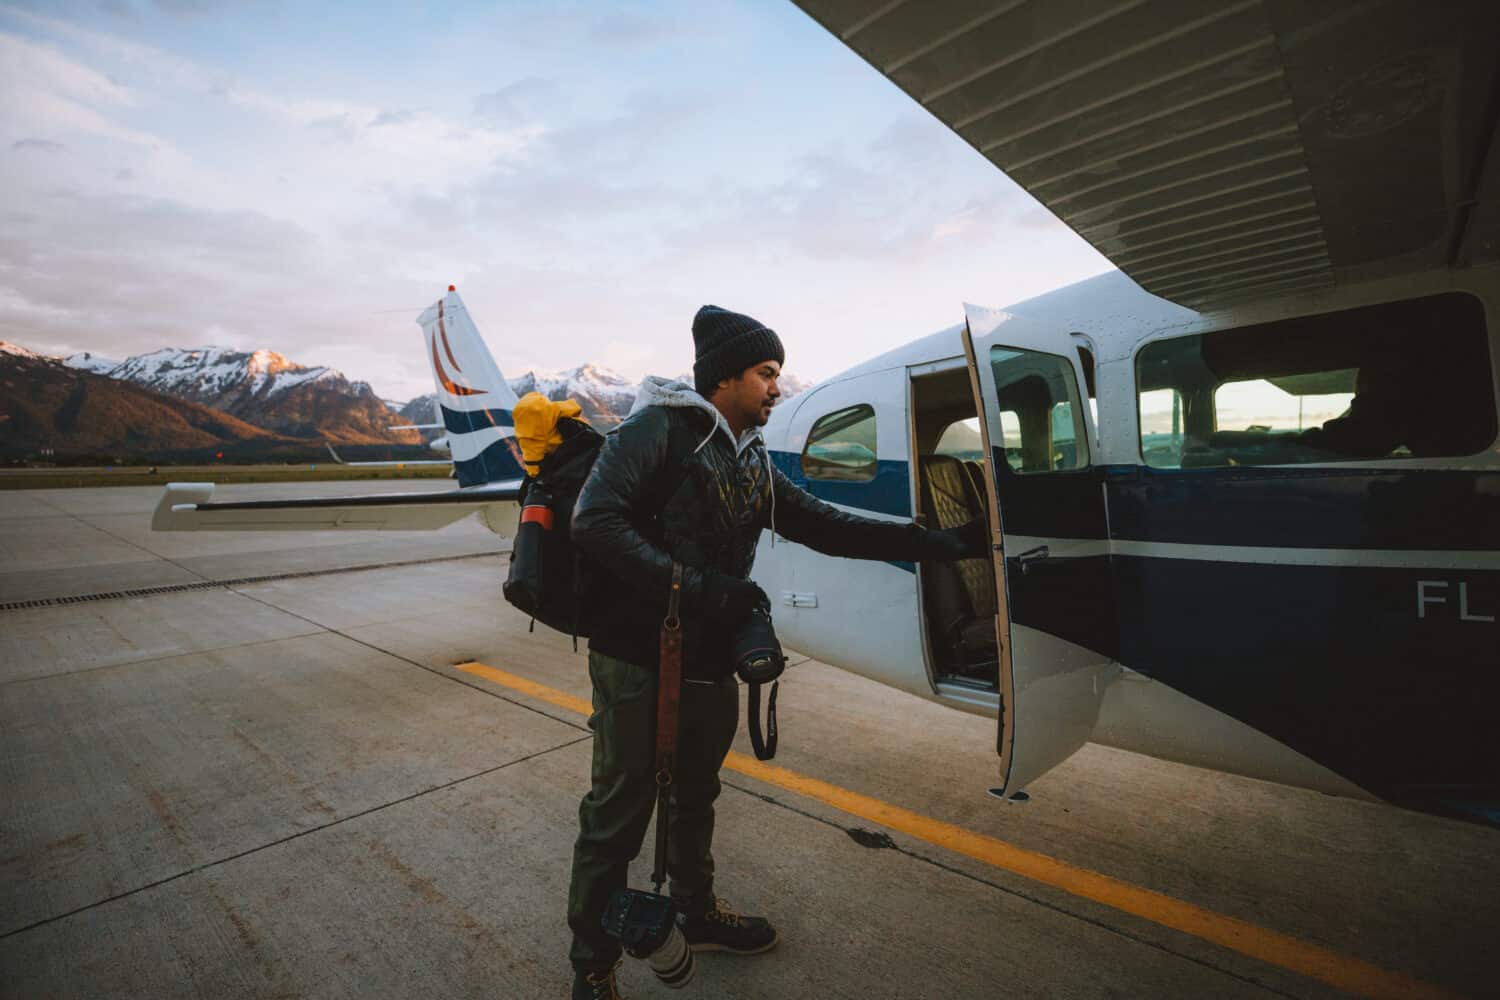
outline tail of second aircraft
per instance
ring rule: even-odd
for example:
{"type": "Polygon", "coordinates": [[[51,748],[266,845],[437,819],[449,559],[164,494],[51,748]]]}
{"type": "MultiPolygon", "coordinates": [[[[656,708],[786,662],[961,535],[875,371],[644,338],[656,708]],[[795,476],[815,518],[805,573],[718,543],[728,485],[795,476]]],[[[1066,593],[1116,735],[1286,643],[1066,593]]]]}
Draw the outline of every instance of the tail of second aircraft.
{"type": "Polygon", "coordinates": [[[445,295],[417,317],[425,338],[426,355],[432,369],[436,387],[438,416],[447,431],[456,476],[461,487],[521,478],[525,474],[514,433],[513,410],[518,398],[504,378],[453,285],[445,295]]]}

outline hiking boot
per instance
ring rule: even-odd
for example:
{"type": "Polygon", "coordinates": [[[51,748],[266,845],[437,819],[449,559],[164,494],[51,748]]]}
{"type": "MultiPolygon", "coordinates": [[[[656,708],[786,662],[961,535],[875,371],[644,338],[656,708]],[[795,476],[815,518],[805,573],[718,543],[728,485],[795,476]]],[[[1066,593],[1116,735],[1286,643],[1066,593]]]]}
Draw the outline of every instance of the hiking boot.
{"type": "Polygon", "coordinates": [[[679,927],[694,952],[723,951],[746,955],[758,954],[771,950],[779,941],[778,933],[765,918],[740,915],[727,906],[723,900],[710,894],[692,897],[673,897],[679,911],[677,919],[679,927]]]}
{"type": "Polygon", "coordinates": [[[623,1000],[616,981],[615,967],[603,972],[588,972],[584,970],[576,970],[570,1000],[623,1000]]]}

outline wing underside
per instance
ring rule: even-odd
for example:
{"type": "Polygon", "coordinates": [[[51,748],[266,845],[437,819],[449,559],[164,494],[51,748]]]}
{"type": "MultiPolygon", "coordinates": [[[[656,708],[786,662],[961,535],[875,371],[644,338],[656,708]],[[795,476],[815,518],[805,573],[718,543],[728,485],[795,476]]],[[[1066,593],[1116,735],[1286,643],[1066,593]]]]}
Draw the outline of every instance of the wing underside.
{"type": "Polygon", "coordinates": [[[1258,0],[911,0],[874,4],[853,0],[795,0],[801,8],[1013,179],[1149,292],[1201,311],[1289,291],[1500,259],[1500,152],[1495,151],[1500,60],[1500,5],[1490,0],[1346,0],[1336,3],[1258,0]]]}
{"type": "Polygon", "coordinates": [[[154,512],[152,526],[157,531],[222,530],[436,530],[476,512],[515,504],[522,480],[513,480],[477,488],[428,493],[400,493],[357,496],[213,502],[214,483],[169,483],[154,512]]]}

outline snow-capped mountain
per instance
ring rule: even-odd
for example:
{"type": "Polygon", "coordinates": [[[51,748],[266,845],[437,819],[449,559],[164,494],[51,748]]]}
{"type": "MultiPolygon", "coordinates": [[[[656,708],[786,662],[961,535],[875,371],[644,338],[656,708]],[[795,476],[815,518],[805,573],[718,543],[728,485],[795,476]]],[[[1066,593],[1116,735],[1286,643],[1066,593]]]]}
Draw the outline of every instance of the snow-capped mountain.
{"type": "Polygon", "coordinates": [[[309,382],[324,380],[348,383],[341,373],[325,367],[310,367],[297,364],[270,350],[247,352],[218,347],[196,349],[168,348],[129,358],[106,373],[112,377],[133,382],[144,387],[226,409],[245,398],[269,399],[309,382]]]}
{"type": "Polygon", "coordinates": [[[120,360],[100,356],[89,352],[83,352],[63,358],[61,363],[70,368],[87,371],[102,375],[108,375],[121,364],[120,360]]]}
{"type": "Polygon", "coordinates": [[[534,370],[507,381],[518,396],[537,391],[551,400],[573,399],[580,403],[585,418],[597,426],[607,426],[617,423],[627,415],[636,396],[639,384],[603,367],[587,363],[576,368],[558,371],[534,370]]]}
{"type": "Polygon", "coordinates": [[[212,408],[97,374],[86,365],[69,363],[0,341],[0,375],[6,390],[0,394],[0,455],[22,459],[33,458],[44,448],[49,454],[98,456],[98,460],[116,460],[116,456],[173,455],[189,459],[202,459],[231,447],[240,455],[268,456],[278,448],[295,448],[298,443],[212,408]]]}
{"type": "MultiPolygon", "coordinates": [[[[630,411],[641,384],[600,365],[588,363],[575,368],[560,370],[534,370],[507,380],[517,397],[535,391],[552,400],[574,399],[579,402],[585,418],[597,426],[607,428],[624,419],[630,411]]],[[[409,401],[398,410],[403,421],[417,424],[440,423],[442,418],[435,415],[435,394],[426,394],[409,401]]],[[[784,373],[780,383],[784,401],[812,386],[812,382],[784,373]]],[[[440,429],[424,433],[427,438],[441,434],[440,429]]],[[[678,377],[691,383],[692,377],[689,373],[678,377]]]]}
{"type": "Polygon", "coordinates": [[[250,352],[214,346],[190,349],[166,348],[115,362],[90,354],[73,355],[63,362],[70,367],[101,374],[157,392],[206,405],[264,428],[297,438],[315,438],[339,444],[416,443],[415,432],[391,432],[386,428],[401,421],[365,382],[348,380],[340,371],[321,366],[304,366],[266,348],[250,352]]]}

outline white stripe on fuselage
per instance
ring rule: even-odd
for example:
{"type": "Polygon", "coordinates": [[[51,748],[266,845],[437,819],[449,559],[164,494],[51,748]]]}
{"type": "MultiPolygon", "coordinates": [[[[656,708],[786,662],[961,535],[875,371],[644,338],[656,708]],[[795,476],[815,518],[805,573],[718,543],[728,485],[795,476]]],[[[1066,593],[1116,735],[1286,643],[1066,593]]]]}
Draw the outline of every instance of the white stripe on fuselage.
{"type": "Polygon", "coordinates": [[[1246,546],[1153,542],[1123,539],[1063,539],[1034,536],[1009,535],[1005,540],[1006,554],[1014,557],[1044,545],[1049,548],[1049,557],[1124,556],[1231,563],[1401,569],[1410,568],[1467,570],[1500,570],[1500,551],[1476,551],[1324,548],[1246,546]]]}

